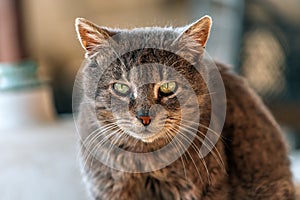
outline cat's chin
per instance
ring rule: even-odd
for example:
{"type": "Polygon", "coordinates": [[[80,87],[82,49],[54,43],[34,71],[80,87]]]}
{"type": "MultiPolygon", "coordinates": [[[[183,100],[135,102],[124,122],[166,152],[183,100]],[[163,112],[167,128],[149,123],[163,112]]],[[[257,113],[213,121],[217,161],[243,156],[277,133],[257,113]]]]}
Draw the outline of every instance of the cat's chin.
{"type": "Polygon", "coordinates": [[[157,134],[153,134],[152,136],[140,138],[140,140],[146,143],[151,143],[157,139],[158,139],[158,138],[157,134]]]}

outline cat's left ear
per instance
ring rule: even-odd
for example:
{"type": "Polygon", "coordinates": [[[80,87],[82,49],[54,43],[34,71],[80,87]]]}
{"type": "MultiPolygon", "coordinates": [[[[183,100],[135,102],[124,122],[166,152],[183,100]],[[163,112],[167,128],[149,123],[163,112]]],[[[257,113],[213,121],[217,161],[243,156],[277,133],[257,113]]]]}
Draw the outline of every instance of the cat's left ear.
{"type": "Polygon", "coordinates": [[[205,47],[206,44],[208,40],[212,23],[212,20],[210,16],[206,15],[200,19],[190,25],[189,24],[187,28],[185,28],[182,34],[182,36],[190,38],[198,42],[199,45],[200,43],[200,46],[205,47]]]}
{"type": "Polygon", "coordinates": [[[78,38],[82,46],[86,51],[88,53],[89,53],[96,47],[107,42],[107,40],[116,34],[118,33],[103,27],[101,27],[83,18],[77,18],[75,21],[75,25],[78,38]]]}

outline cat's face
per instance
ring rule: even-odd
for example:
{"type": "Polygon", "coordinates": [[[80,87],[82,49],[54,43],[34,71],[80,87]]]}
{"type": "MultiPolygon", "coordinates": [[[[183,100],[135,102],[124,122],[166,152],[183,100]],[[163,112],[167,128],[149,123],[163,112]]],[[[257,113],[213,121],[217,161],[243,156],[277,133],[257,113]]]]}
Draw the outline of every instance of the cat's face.
{"type": "Polygon", "coordinates": [[[182,115],[188,114],[193,115],[195,111],[194,105],[197,105],[197,99],[189,97],[195,97],[194,91],[191,87],[193,83],[186,80],[192,80],[199,83],[203,82],[199,76],[195,76],[196,72],[192,72],[193,68],[186,61],[172,53],[161,50],[145,49],[127,53],[120,58],[121,62],[114,62],[108,69],[104,71],[103,75],[99,81],[96,98],[97,105],[96,108],[99,121],[109,118],[121,129],[127,134],[144,142],[152,142],[156,139],[160,138],[171,137],[178,128],[183,119],[182,115]],[[190,68],[189,73],[178,73],[186,68],[190,68]],[[152,63],[153,59],[160,57],[158,62],[152,63]],[[113,73],[117,71],[121,73],[113,73]]]}
{"type": "MultiPolygon", "coordinates": [[[[90,79],[97,79],[95,94],[90,96],[95,99],[95,107],[98,123],[102,126],[114,125],[114,129],[110,131],[116,134],[125,133],[127,137],[132,137],[141,141],[148,143],[161,139],[171,139],[178,130],[179,126],[183,126],[188,123],[189,119],[198,118],[197,114],[198,108],[194,107],[205,101],[205,96],[208,92],[204,80],[191,63],[178,54],[166,50],[151,48],[142,48],[131,51],[119,56],[106,67],[102,68],[101,63],[106,55],[100,54],[104,39],[118,34],[114,31],[98,27],[80,18],[77,22],[77,29],[82,46],[85,48],[87,57],[89,61],[87,66],[90,70],[91,76],[95,73],[101,71],[101,76],[96,76],[90,79]]],[[[203,18],[182,32],[178,30],[168,30],[160,32],[156,39],[171,43],[176,39],[182,35],[187,34],[195,39],[199,44],[200,48],[204,46],[207,40],[211,22],[209,18],[203,18]]],[[[125,34],[133,35],[137,33],[137,38],[147,36],[147,31],[136,31],[131,33],[127,30],[125,34]]],[[[196,60],[201,56],[201,49],[189,52],[189,56],[196,60]]],[[[118,43],[126,42],[119,39],[118,43]]],[[[155,41],[155,34],[152,35],[155,41]]],[[[123,33],[118,30],[121,35],[123,33]]]]}

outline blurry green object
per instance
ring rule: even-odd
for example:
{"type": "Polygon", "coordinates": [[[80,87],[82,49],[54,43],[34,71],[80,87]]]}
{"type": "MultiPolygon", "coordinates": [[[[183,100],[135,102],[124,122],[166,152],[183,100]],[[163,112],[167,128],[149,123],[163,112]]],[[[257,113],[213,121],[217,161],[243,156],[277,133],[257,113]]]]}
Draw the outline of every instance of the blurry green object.
{"type": "Polygon", "coordinates": [[[0,91],[6,91],[11,90],[20,89],[37,86],[41,84],[37,77],[37,66],[35,62],[31,61],[22,61],[24,62],[14,63],[0,63],[0,91]]]}

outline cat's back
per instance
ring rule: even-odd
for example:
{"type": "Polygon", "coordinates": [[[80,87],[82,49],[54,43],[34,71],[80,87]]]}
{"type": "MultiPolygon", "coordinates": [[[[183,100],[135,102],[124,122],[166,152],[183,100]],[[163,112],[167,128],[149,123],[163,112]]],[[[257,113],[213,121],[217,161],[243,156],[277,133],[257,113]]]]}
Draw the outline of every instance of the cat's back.
{"type": "MultiPolygon", "coordinates": [[[[274,118],[270,112],[266,107],[261,99],[253,90],[249,85],[246,79],[240,76],[233,72],[231,68],[221,63],[216,63],[221,75],[224,84],[226,95],[226,123],[232,123],[238,125],[255,124],[263,127],[267,126],[268,129],[276,132],[280,132],[279,127],[277,123],[274,118]],[[246,123],[245,119],[252,119],[246,123]]],[[[243,128],[252,128],[247,126],[243,128]]]]}
{"type": "Polygon", "coordinates": [[[226,92],[226,118],[222,135],[226,144],[226,152],[228,156],[228,171],[230,178],[234,199],[239,199],[244,198],[246,193],[247,199],[259,199],[267,197],[274,197],[271,199],[294,199],[294,187],[291,179],[290,166],[288,158],[286,145],[283,139],[283,136],[279,126],[270,112],[258,96],[249,86],[245,79],[235,74],[225,65],[217,63],[217,65],[223,80],[226,92]]]}

